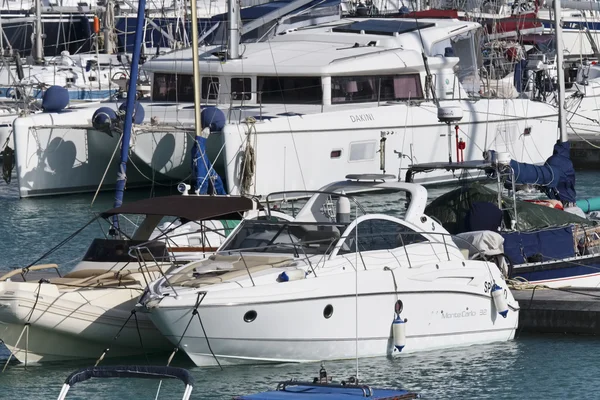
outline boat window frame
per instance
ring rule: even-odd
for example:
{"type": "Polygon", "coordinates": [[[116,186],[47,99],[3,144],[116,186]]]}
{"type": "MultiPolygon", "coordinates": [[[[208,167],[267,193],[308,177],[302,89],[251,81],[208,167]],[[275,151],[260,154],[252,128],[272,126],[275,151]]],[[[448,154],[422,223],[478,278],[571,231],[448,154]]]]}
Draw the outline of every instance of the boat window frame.
{"type": "Polygon", "coordinates": [[[252,78],[247,76],[232,76],[229,81],[230,87],[230,96],[232,101],[241,102],[246,102],[252,100],[252,78]],[[242,91],[237,91],[236,85],[239,81],[243,81],[242,86],[242,91]]]}
{"type": "MultiPolygon", "coordinates": [[[[358,253],[364,253],[390,251],[407,247],[415,244],[430,243],[433,241],[426,232],[419,232],[418,227],[415,226],[400,218],[395,217],[382,214],[369,214],[360,217],[348,225],[346,229],[339,239],[334,250],[331,252],[330,257],[342,256],[355,253],[357,251],[347,250],[342,250],[342,248],[347,241],[354,240],[355,228],[362,223],[378,220],[383,220],[391,222],[408,230],[419,236],[423,240],[415,241],[410,241],[410,243],[402,243],[397,246],[384,249],[380,249],[358,250],[358,253]]],[[[395,231],[393,234],[398,235],[395,231]]]]}
{"type": "Polygon", "coordinates": [[[256,78],[256,88],[258,103],[263,104],[294,104],[323,105],[323,89],[322,76],[297,76],[291,75],[281,76],[259,75],[256,78]],[[267,80],[274,86],[280,87],[279,89],[267,90],[262,90],[267,80]],[[295,97],[300,97],[310,90],[315,90],[310,96],[306,96],[300,101],[295,97]],[[298,83],[303,80],[314,80],[314,82],[304,82],[308,85],[297,87],[298,83]],[[286,99],[285,93],[290,93],[286,99]],[[264,95],[268,92],[268,96],[264,95]],[[285,84],[290,83],[290,85],[285,84]]]}
{"type": "Polygon", "coordinates": [[[206,101],[219,101],[219,96],[221,89],[221,82],[219,76],[202,76],[201,79],[201,100],[206,101]]]}
{"type": "MultiPolygon", "coordinates": [[[[228,237],[222,244],[218,251],[219,254],[232,255],[241,254],[288,254],[329,256],[333,252],[346,229],[348,224],[344,224],[335,222],[320,222],[289,220],[285,220],[281,218],[273,220],[244,219],[238,226],[228,237]],[[289,252],[275,251],[271,251],[268,246],[273,246],[273,242],[282,235],[291,233],[289,227],[291,224],[301,228],[308,227],[332,227],[332,231],[305,229],[306,233],[313,232],[321,232],[330,233],[335,236],[335,228],[337,228],[338,234],[333,244],[327,244],[327,239],[322,239],[327,248],[323,250],[318,247],[310,246],[312,244],[320,245],[318,240],[304,240],[296,235],[293,236],[300,241],[289,243],[281,243],[289,246],[289,252]],[[262,245],[254,247],[246,247],[242,248],[236,245],[236,248],[231,248],[236,238],[249,225],[265,225],[279,226],[279,228],[266,246],[262,245]],[[310,245],[307,247],[302,245],[303,243],[310,245]]],[[[266,239],[256,239],[265,241],[266,239]]]]}
{"type": "MultiPolygon", "coordinates": [[[[364,103],[396,101],[422,100],[425,98],[420,73],[407,73],[409,74],[373,75],[339,76],[331,76],[331,105],[354,103],[364,103]],[[416,93],[409,92],[409,95],[395,96],[395,90],[396,79],[404,79],[412,77],[412,81],[416,87],[416,93]],[[360,95],[356,98],[352,93],[368,92],[371,91],[371,97],[367,99],[366,95],[360,95]],[[381,92],[383,88],[382,84],[384,79],[390,81],[385,83],[385,92],[381,92]],[[354,91],[349,92],[350,88],[354,91]],[[391,97],[389,94],[391,88],[391,97]],[[340,91],[338,94],[334,91],[340,91]],[[387,86],[391,83],[391,87],[387,86]]],[[[401,85],[401,81],[397,82],[401,85]]]]}
{"type": "Polygon", "coordinates": [[[194,102],[193,81],[193,76],[186,74],[178,74],[157,72],[152,75],[152,94],[151,98],[153,102],[194,102]],[[165,79],[164,87],[167,93],[160,95],[161,85],[157,84],[157,80],[163,78],[165,79]],[[175,91],[172,94],[171,91],[175,91]]]}

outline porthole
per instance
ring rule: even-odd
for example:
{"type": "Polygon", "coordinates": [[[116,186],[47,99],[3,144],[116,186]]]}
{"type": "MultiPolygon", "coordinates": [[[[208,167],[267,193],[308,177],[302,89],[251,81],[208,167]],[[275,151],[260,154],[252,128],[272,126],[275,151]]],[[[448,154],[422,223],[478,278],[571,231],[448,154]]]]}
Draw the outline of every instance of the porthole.
{"type": "Polygon", "coordinates": [[[396,314],[400,314],[403,310],[403,302],[401,300],[397,300],[395,304],[395,310],[396,314]]]}
{"type": "Polygon", "coordinates": [[[333,311],[333,306],[330,304],[329,304],[324,308],[323,315],[326,319],[328,319],[332,316],[334,309],[333,311]]]}
{"type": "Polygon", "coordinates": [[[256,319],[257,315],[257,312],[253,310],[250,310],[244,314],[244,321],[248,323],[252,322],[256,319]]]}

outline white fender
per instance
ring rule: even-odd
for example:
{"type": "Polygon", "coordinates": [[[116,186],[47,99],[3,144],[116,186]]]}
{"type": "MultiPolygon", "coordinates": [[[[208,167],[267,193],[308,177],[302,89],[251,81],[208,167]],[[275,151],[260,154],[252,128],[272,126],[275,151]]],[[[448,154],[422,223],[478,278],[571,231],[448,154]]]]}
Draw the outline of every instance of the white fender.
{"type": "Polygon", "coordinates": [[[497,312],[503,317],[506,318],[509,310],[506,300],[504,296],[504,289],[495,283],[494,284],[491,291],[491,293],[497,312]]]}
{"type": "Polygon", "coordinates": [[[394,321],[392,327],[393,339],[393,343],[396,348],[400,353],[406,344],[406,320],[404,320],[398,315],[394,321]]]}

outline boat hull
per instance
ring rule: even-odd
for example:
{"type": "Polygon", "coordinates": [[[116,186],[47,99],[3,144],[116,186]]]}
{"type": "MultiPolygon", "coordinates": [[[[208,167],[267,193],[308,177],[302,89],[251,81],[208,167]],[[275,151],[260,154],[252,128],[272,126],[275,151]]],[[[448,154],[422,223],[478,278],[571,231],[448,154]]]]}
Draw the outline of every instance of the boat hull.
{"type": "Polygon", "coordinates": [[[555,261],[516,265],[513,272],[513,277],[533,285],[541,285],[554,288],[567,287],[582,287],[595,288],[600,286],[600,255],[591,256],[575,257],[555,261]]]}
{"type": "MultiPolygon", "coordinates": [[[[352,292],[354,285],[354,273],[284,283],[269,290],[251,287],[240,291],[240,296],[233,297],[219,292],[207,294],[198,308],[198,316],[193,315],[193,306],[176,305],[186,301],[170,299],[150,309],[151,318],[160,331],[174,344],[178,344],[198,366],[214,366],[217,358],[221,364],[292,362],[308,362],[394,355],[444,348],[512,340],[518,323],[518,303],[506,292],[511,309],[505,319],[497,313],[491,295],[485,292],[485,282],[490,276],[490,272],[465,269],[454,274],[447,271],[418,274],[419,278],[399,280],[398,293],[395,292],[390,273],[386,270],[366,272],[359,280],[359,296],[352,292]],[[392,322],[395,318],[394,307],[397,300],[401,300],[403,305],[402,318],[406,319],[406,345],[401,353],[394,349],[392,322]],[[451,275],[451,280],[473,283],[464,287],[461,283],[441,284],[451,275]],[[332,315],[326,317],[328,305],[332,307],[332,315]],[[470,278],[456,278],[466,273],[470,278]]],[[[188,296],[178,291],[182,299],[188,296]]]]}
{"type": "Polygon", "coordinates": [[[40,362],[77,359],[98,358],[107,349],[106,357],[137,355],[170,350],[174,347],[158,332],[144,312],[131,313],[141,292],[141,287],[129,289],[117,288],[102,288],[65,292],[58,292],[56,285],[18,282],[0,282],[0,337],[20,362],[40,362]],[[29,333],[25,331],[25,324],[29,324],[29,333]]]}

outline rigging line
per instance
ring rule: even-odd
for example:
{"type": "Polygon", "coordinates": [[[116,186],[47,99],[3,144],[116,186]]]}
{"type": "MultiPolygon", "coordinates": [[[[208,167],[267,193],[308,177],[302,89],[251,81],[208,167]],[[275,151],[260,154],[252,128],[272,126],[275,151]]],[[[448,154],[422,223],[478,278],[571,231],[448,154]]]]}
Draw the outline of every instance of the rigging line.
{"type": "Polygon", "coordinates": [[[355,226],[355,248],[356,252],[355,259],[355,330],[356,338],[355,336],[356,362],[356,378],[358,383],[359,373],[359,363],[358,359],[359,355],[358,344],[359,346],[358,319],[358,257],[359,253],[358,240],[358,225],[359,227],[358,218],[358,209],[359,208],[355,207],[355,221],[357,222],[355,226]]]}
{"type": "MultiPolygon", "coordinates": [[[[307,190],[306,183],[301,165],[297,147],[293,130],[291,126],[290,117],[289,115],[285,117],[288,124],[289,129],[293,145],[296,158],[298,165],[301,178],[303,184],[304,190],[307,190]]],[[[279,82],[279,76],[271,44],[271,41],[267,41],[273,63],[274,70],[277,77],[280,89],[281,89],[281,85],[279,82]]],[[[284,98],[283,91],[281,91],[282,101],[283,106],[285,113],[288,113],[287,105],[284,98]]]]}
{"type": "Polygon", "coordinates": [[[121,133],[121,134],[110,159],[103,174],[100,182],[93,197],[90,207],[92,207],[98,195],[107,173],[113,161],[115,155],[120,146],[120,145],[122,138],[123,133],[121,133]]]}
{"type": "Polygon", "coordinates": [[[439,108],[439,101],[435,92],[433,85],[433,78],[428,64],[427,57],[425,54],[425,48],[423,39],[418,20],[415,15],[415,24],[417,25],[417,29],[419,37],[421,44],[421,53],[426,74],[426,83],[428,86],[432,96],[433,103],[439,108]]]}
{"type": "Polygon", "coordinates": [[[69,241],[97,219],[99,218],[96,216],[88,222],[82,227],[77,230],[62,241],[60,243],[49,250],[40,257],[33,262],[24,267],[23,270],[27,270],[34,265],[51,254],[57,250],[69,241]]]}

